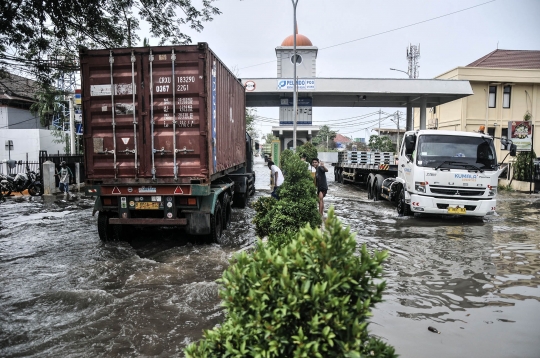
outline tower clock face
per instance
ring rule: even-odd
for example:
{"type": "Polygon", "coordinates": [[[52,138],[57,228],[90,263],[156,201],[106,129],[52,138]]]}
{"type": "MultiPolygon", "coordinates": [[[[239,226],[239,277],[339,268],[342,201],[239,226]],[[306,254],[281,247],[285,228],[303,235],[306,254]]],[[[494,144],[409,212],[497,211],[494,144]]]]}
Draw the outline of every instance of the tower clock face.
{"type": "MultiPolygon", "coordinates": [[[[296,58],[296,63],[297,65],[301,63],[302,63],[302,59],[301,55],[298,55],[297,53],[296,58]]],[[[295,55],[291,56],[291,63],[295,64],[294,63],[294,56],[295,55]]]]}

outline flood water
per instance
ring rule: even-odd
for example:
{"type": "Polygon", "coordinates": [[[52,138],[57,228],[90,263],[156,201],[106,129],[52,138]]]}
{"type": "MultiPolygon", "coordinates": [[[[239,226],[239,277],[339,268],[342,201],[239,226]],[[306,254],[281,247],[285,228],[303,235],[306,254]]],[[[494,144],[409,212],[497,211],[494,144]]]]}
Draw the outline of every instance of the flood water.
{"type": "MultiPolygon", "coordinates": [[[[136,356],[181,357],[186,345],[201,338],[203,329],[212,328],[224,319],[215,281],[222,273],[234,253],[253,244],[255,235],[252,223],[254,209],[233,209],[233,224],[225,234],[229,244],[223,246],[201,244],[175,230],[139,231],[131,243],[101,243],[97,234],[96,217],[91,216],[93,202],[85,199],[44,205],[40,198],[11,198],[0,206],[0,357],[53,357],[136,356]]],[[[371,332],[395,346],[400,357],[540,357],[540,196],[500,192],[497,215],[479,219],[424,217],[399,218],[392,203],[367,201],[366,191],[359,187],[335,183],[330,168],[327,206],[335,205],[337,216],[356,233],[359,245],[365,243],[371,249],[389,250],[390,256],[385,266],[386,287],[385,301],[376,307],[370,328],[371,332]],[[437,328],[442,334],[435,334],[427,330],[428,325],[437,328]]],[[[268,195],[269,172],[260,159],[256,164],[258,196],[268,195]]]]}

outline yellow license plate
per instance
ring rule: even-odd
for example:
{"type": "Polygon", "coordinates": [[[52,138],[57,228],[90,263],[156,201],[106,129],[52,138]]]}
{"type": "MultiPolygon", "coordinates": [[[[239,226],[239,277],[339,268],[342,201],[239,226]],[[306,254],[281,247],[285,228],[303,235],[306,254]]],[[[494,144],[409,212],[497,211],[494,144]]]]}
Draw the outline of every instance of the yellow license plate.
{"type": "Polygon", "coordinates": [[[448,207],[448,213],[451,214],[466,214],[466,208],[456,207],[448,207]]]}
{"type": "Polygon", "coordinates": [[[158,202],[136,202],[135,205],[135,209],[138,210],[159,210],[160,203],[158,202]]]}

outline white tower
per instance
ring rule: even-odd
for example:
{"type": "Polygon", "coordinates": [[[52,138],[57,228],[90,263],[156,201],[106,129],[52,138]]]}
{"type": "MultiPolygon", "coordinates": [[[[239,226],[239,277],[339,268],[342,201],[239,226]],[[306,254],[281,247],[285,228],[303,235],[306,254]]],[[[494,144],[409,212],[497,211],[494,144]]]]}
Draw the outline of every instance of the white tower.
{"type": "MultiPolygon", "coordinates": [[[[318,50],[306,36],[296,33],[297,57],[296,61],[297,71],[297,77],[299,81],[298,90],[298,107],[297,126],[304,126],[304,132],[300,127],[297,136],[297,147],[310,140],[313,133],[312,122],[312,98],[309,92],[309,79],[316,78],[316,61],[318,50]]],[[[293,68],[294,64],[293,53],[293,35],[290,35],[282,42],[281,46],[276,47],[278,88],[286,90],[281,97],[279,118],[280,126],[285,127],[292,126],[294,121],[292,88],[294,84],[293,79],[293,68]]],[[[292,148],[292,136],[288,138],[289,135],[288,130],[280,130],[280,139],[283,144],[283,149],[292,148]]]]}

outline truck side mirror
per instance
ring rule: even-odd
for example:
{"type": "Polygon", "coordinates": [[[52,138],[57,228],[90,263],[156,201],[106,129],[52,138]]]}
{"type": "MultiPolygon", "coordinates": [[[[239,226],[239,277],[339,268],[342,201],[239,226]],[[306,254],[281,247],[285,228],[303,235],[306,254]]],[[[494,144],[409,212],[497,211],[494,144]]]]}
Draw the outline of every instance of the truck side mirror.
{"type": "Polygon", "coordinates": [[[514,144],[510,144],[510,153],[509,153],[512,157],[516,156],[517,148],[518,147],[514,144]]]}

